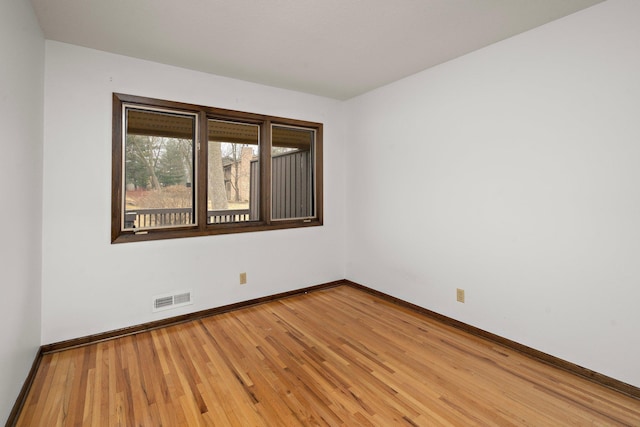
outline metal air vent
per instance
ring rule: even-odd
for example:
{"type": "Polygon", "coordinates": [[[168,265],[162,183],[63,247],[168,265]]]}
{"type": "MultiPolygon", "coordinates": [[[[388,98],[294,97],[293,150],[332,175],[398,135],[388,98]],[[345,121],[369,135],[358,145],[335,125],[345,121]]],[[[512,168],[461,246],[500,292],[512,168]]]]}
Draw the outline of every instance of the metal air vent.
{"type": "Polygon", "coordinates": [[[158,295],[153,297],[152,302],[152,308],[153,312],[161,311],[174,308],[181,307],[187,305],[193,304],[192,298],[191,291],[177,291],[173,293],[158,295]]]}

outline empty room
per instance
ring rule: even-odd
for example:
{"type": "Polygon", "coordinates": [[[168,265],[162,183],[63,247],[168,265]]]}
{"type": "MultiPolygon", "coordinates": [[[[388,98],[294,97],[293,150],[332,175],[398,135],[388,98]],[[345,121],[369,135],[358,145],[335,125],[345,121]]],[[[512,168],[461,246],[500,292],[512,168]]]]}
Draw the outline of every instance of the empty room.
{"type": "Polygon", "coordinates": [[[0,422],[10,426],[293,426],[640,425],[640,64],[640,3],[636,0],[580,0],[220,1],[5,0],[0,5],[0,122],[3,133],[0,159],[2,306],[0,333],[0,422]]]}

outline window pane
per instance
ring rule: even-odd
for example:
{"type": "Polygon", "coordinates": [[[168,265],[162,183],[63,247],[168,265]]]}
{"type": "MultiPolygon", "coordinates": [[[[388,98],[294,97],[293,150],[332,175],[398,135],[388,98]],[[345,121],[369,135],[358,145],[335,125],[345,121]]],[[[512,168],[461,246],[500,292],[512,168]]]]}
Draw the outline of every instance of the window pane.
{"type": "Polygon", "coordinates": [[[124,141],[124,197],[123,204],[125,213],[122,226],[124,230],[174,227],[195,224],[193,182],[194,184],[194,161],[195,119],[194,115],[125,108],[126,130],[124,141]]]}
{"type": "Polygon", "coordinates": [[[306,218],[315,216],[314,158],[315,130],[309,129],[280,126],[272,126],[272,133],[272,219],[306,218]]]}
{"type": "Polygon", "coordinates": [[[259,125],[210,119],[208,123],[208,220],[208,224],[242,222],[259,220],[259,125]]]}

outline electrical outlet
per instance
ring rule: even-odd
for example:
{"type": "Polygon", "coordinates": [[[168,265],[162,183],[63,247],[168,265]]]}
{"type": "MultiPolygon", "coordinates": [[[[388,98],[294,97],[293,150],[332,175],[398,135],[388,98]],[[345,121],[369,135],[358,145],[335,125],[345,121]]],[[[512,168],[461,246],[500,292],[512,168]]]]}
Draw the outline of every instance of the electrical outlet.
{"type": "Polygon", "coordinates": [[[457,290],[456,297],[457,301],[463,303],[465,302],[465,291],[462,289],[458,288],[457,290]]]}
{"type": "Polygon", "coordinates": [[[241,285],[246,284],[247,282],[247,275],[244,271],[243,273],[240,273],[239,280],[241,285]]]}

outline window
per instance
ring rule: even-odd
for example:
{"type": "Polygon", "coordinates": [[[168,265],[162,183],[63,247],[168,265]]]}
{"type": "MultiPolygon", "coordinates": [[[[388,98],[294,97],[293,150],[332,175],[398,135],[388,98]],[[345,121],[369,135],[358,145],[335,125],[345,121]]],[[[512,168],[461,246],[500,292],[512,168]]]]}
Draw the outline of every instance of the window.
{"type": "Polygon", "coordinates": [[[113,120],[112,215],[111,239],[113,243],[268,230],[322,225],[322,124],[119,94],[113,94],[113,120]]]}

